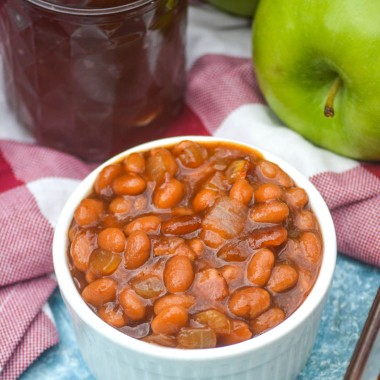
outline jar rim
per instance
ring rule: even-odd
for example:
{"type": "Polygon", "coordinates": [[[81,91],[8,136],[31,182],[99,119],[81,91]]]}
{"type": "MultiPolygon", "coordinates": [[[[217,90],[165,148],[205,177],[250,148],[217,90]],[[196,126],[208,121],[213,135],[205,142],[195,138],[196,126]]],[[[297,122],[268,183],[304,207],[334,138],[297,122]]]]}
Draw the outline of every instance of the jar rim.
{"type": "Polygon", "coordinates": [[[26,0],[32,4],[46,9],[54,12],[61,13],[76,15],[89,16],[93,16],[110,14],[123,12],[133,10],[142,6],[149,4],[153,4],[157,2],[157,0],[137,0],[132,3],[127,4],[118,6],[101,8],[74,8],[69,6],[54,4],[50,3],[45,0],[26,0]]]}

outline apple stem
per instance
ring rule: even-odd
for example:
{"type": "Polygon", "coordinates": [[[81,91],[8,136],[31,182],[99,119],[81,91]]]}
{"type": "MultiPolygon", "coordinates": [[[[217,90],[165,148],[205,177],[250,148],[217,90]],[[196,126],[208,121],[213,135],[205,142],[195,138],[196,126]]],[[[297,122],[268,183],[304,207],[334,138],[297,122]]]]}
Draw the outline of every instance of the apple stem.
{"type": "Polygon", "coordinates": [[[332,86],[329,92],[329,94],[325,104],[324,111],[324,115],[327,117],[332,117],[335,115],[334,106],[334,101],[341,84],[341,78],[338,76],[334,81],[332,86]]]}

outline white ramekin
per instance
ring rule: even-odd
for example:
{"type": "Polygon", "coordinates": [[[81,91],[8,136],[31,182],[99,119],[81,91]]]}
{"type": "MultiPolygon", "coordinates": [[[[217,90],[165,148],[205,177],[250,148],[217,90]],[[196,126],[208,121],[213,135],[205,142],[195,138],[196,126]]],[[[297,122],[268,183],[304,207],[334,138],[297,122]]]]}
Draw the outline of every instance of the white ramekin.
{"type": "Polygon", "coordinates": [[[145,151],[157,147],[169,146],[185,139],[196,141],[219,141],[234,142],[230,140],[200,136],[181,136],[146,143],[128,150],[112,158],[96,169],[81,182],[64,206],[55,231],[53,246],[54,268],[62,296],[70,312],[78,343],[84,359],[97,379],[160,380],[168,379],[249,380],[281,380],[294,379],[304,366],[313,346],[320,323],[321,315],[332,280],[337,254],[335,230],[330,213],[322,197],[308,179],[288,164],[275,156],[255,147],[250,146],[263,154],[265,158],[277,164],[292,177],[298,186],[304,188],[308,194],[311,206],[319,222],[323,239],[323,258],[318,278],[311,292],[303,303],[289,318],[273,329],[253,339],[234,345],[218,348],[198,350],[185,350],[162,347],[134,339],[120,332],[104,322],[86,305],[75,287],[69,271],[67,254],[68,240],[68,231],[74,211],[81,200],[90,193],[95,179],[102,168],[111,163],[119,161],[125,156],[135,151],[145,151]]]}

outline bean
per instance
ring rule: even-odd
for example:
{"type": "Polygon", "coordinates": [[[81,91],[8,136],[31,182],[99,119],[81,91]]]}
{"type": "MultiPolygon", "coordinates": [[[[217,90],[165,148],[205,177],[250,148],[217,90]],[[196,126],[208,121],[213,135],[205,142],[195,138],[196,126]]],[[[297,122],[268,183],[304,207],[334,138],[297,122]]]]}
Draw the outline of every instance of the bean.
{"type": "Polygon", "coordinates": [[[166,264],[163,275],[165,285],[168,291],[172,293],[181,292],[186,291],[191,285],[193,281],[194,277],[194,272],[191,260],[187,256],[182,256],[177,255],[169,259],[166,264]]]}
{"type": "Polygon", "coordinates": [[[104,205],[102,201],[89,198],[87,198],[82,200],[76,209],[74,213],[74,217],[77,224],[81,227],[86,227],[97,224],[104,213],[104,205]]]}
{"type": "Polygon", "coordinates": [[[210,189],[201,189],[195,196],[192,202],[192,206],[195,212],[199,213],[200,212],[206,209],[211,207],[215,202],[217,198],[217,191],[210,189]]]}
{"type": "Polygon", "coordinates": [[[155,298],[161,295],[165,292],[165,289],[161,279],[157,275],[151,274],[145,274],[138,276],[131,281],[131,285],[134,291],[141,297],[145,299],[150,299],[155,298]]]}
{"type": "Polygon", "coordinates": [[[297,187],[294,187],[287,189],[284,196],[285,200],[290,207],[298,209],[302,209],[308,202],[308,196],[305,190],[301,188],[297,187]]]}
{"type": "Polygon", "coordinates": [[[253,188],[250,184],[246,179],[238,179],[233,185],[229,193],[230,197],[244,204],[248,205],[250,202],[252,198],[252,196],[254,192],[253,188]]]}
{"type": "Polygon", "coordinates": [[[257,165],[257,169],[258,167],[259,171],[264,177],[274,181],[277,184],[284,187],[290,187],[294,184],[291,178],[276,164],[272,162],[264,160],[261,160],[257,165]]]}
{"type": "Polygon", "coordinates": [[[269,279],[275,262],[275,257],[273,253],[270,249],[266,248],[262,248],[257,252],[252,257],[247,266],[247,279],[252,283],[257,286],[261,287],[265,286],[269,279]]]}
{"type": "Polygon", "coordinates": [[[271,291],[279,293],[286,291],[294,287],[298,280],[298,273],[295,268],[288,264],[278,264],[273,268],[272,273],[267,286],[271,291]]]}
{"type": "Polygon", "coordinates": [[[180,216],[174,217],[166,221],[162,222],[161,229],[162,234],[176,235],[185,235],[197,231],[201,226],[201,218],[195,215],[193,216],[188,216],[180,216]]]}
{"type": "Polygon", "coordinates": [[[227,334],[219,334],[218,338],[218,342],[223,345],[229,345],[239,343],[247,340],[252,337],[252,333],[247,323],[241,320],[235,319],[230,319],[230,332],[227,334]]]}
{"type": "Polygon", "coordinates": [[[157,208],[161,209],[172,208],[178,205],[181,201],[184,196],[185,190],[183,184],[175,178],[172,178],[161,184],[154,192],[153,195],[153,203],[157,208]]]}
{"type": "Polygon", "coordinates": [[[286,241],[288,234],[287,230],[281,226],[274,226],[272,227],[262,228],[253,230],[248,238],[248,241],[252,249],[257,249],[265,247],[273,247],[278,246],[282,244],[286,241]]]}
{"type": "Polygon", "coordinates": [[[142,231],[146,232],[148,234],[156,234],[158,233],[160,228],[161,220],[158,216],[152,215],[146,215],[148,216],[144,216],[137,218],[125,226],[124,231],[126,235],[131,235],[133,232],[142,231]]]}
{"type": "Polygon", "coordinates": [[[101,249],[95,249],[91,254],[89,261],[88,267],[90,272],[91,272],[97,276],[106,276],[110,275],[116,271],[122,259],[120,254],[115,254],[109,251],[101,249]]]}
{"type": "Polygon", "coordinates": [[[276,178],[279,169],[278,165],[268,161],[264,160],[261,160],[257,165],[257,166],[261,171],[262,175],[267,178],[272,179],[276,178]]]}
{"type": "Polygon", "coordinates": [[[179,348],[192,349],[197,349],[212,348],[216,347],[217,342],[217,338],[216,334],[212,329],[207,327],[203,328],[199,328],[183,327],[179,332],[177,337],[178,343],[179,348]]]}
{"type": "Polygon", "coordinates": [[[299,230],[303,231],[310,230],[314,230],[316,227],[316,221],[313,214],[310,210],[301,210],[296,213],[296,214],[294,218],[294,224],[299,230]]]}
{"type": "Polygon", "coordinates": [[[225,314],[217,310],[213,309],[202,311],[194,315],[193,318],[196,322],[211,328],[218,334],[229,334],[231,330],[230,321],[225,314]]]}
{"type": "Polygon", "coordinates": [[[178,157],[182,164],[184,166],[188,168],[196,168],[203,164],[205,159],[207,158],[207,150],[197,143],[189,140],[184,140],[173,147],[172,151],[175,156],[178,157]]]}
{"type": "Polygon", "coordinates": [[[114,228],[110,227],[100,231],[98,235],[98,243],[99,247],[107,251],[120,253],[124,250],[126,242],[126,238],[123,232],[118,228],[114,228]]]}
{"type": "Polygon", "coordinates": [[[259,186],[254,192],[254,196],[255,202],[264,202],[279,199],[281,199],[283,194],[283,190],[277,185],[273,183],[264,183],[259,186]]]}
{"type": "Polygon", "coordinates": [[[269,309],[271,302],[271,298],[269,293],[265,290],[261,288],[251,287],[248,287],[239,289],[232,294],[229,300],[228,304],[230,311],[234,314],[239,317],[250,319],[256,318],[256,317],[264,312],[269,309]]]}
{"type": "Polygon", "coordinates": [[[96,178],[94,185],[94,190],[97,194],[107,196],[112,196],[112,191],[111,184],[113,181],[115,179],[123,173],[123,168],[121,164],[112,164],[103,168],[96,178]]]}
{"type": "Polygon", "coordinates": [[[280,223],[286,220],[289,214],[289,208],[283,201],[274,200],[269,202],[261,203],[256,204],[251,207],[249,215],[250,219],[255,222],[264,223],[280,223]]]}
{"type": "Polygon", "coordinates": [[[126,174],[118,177],[112,182],[112,189],[116,195],[137,195],[142,193],[146,190],[147,184],[145,180],[139,175],[132,172],[126,174]]]}
{"type": "Polygon", "coordinates": [[[319,237],[313,232],[303,232],[299,239],[300,243],[304,256],[310,264],[315,265],[320,261],[322,250],[322,245],[319,237]]]}
{"type": "Polygon", "coordinates": [[[106,304],[99,309],[98,312],[99,317],[112,326],[118,328],[120,328],[126,325],[128,321],[122,310],[119,305],[110,304],[106,304]]]}
{"type": "Polygon", "coordinates": [[[285,318],[285,314],[283,310],[274,306],[250,322],[250,327],[252,332],[256,335],[260,334],[276,326],[282,322],[285,318]]]}
{"type": "Polygon", "coordinates": [[[186,309],[180,306],[171,306],[160,311],[160,312],[157,316],[152,319],[151,325],[152,331],[156,334],[174,335],[178,333],[182,327],[186,326],[188,319],[188,313],[186,309]]]}
{"type": "Polygon", "coordinates": [[[117,283],[113,280],[109,278],[101,278],[92,282],[85,287],[81,295],[85,301],[95,307],[99,307],[108,302],[114,301],[116,297],[117,283]]]}
{"type": "Polygon", "coordinates": [[[166,295],[159,299],[154,303],[154,312],[156,315],[160,313],[163,309],[173,306],[180,306],[187,310],[192,306],[193,306],[195,302],[195,298],[193,295],[189,294],[168,294],[170,295],[166,295]]]}
{"type": "Polygon", "coordinates": [[[249,252],[244,245],[244,244],[234,242],[234,243],[224,245],[217,253],[217,257],[227,262],[241,262],[245,261],[248,256],[249,252]]]}
{"type": "Polygon", "coordinates": [[[125,198],[120,196],[113,199],[109,205],[109,209],[112,214],[117,215],[121,215],[129,213],[132,209],[133,205],[133,200],[130,198],[125,198]]]}
{"type": "Polygon", "coordinates": [[[121,306],[126,316],[133,321],[137,321],[143,319],[146,314],[146,308],[143,301],[138,296],[132,289],[128,288],[124,288],[120,293],[118,298],[121,306]]]}
{"type": "Polygon", "coordinates": [[[145,168],[145,161],[144,157],[142,153],[132,153],[126,157],[123,162],[124,167],[127,172],[133,172],[138,174],[142,174],[144,172],[145,168]]]}
{"type": "Polygon", "coordinates": [[[126,269],[135,269],[139,267],[145,263],[148,259],[150,255],[150,249],[151,245],[150,240],[146,232],[142,231],[136,231],[131,233],[127,240],[126,248],[124,254],[124,264],[126,269]]]}
{"type": "Polygon", "coordinates": [[[208,300],[213,301],[221,300],[228,296],[229,292],[228,285],[224,277],[219,273],[217,269],[212,268],[208,268],[196,273],[194,281],[194,291],[200,296],[208,300]]]}
{"type": "Polygon", "coordinates": [[[77,234],[72,243],[70,249],[70,254],[72,258],[74,266],[79,270],[83,272],[87,270],[91,253],[95,249],[96,245],[96,235],[88,231],[82,231],[77,234]]]}

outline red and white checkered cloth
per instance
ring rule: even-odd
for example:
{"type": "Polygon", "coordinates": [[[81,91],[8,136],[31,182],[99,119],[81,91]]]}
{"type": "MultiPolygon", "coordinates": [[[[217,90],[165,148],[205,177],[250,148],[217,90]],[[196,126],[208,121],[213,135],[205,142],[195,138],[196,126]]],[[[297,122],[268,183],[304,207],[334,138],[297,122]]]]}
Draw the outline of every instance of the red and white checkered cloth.
{"type": "MultiPolygon", "coordinates": [[[[251,61],[251,30],[249,20],[229,16],[201,3],[191,6],[189,17],[188,40],[188,85],[183,112],[164,136],[193,134],[218,136],[231,138],[255,145],[276,154],[289,162],[310,178],[321,193],[331,210],[337,231],[339,251],[358,260],[380,267],[380,165],[362,163],[341,157],[314,146],[283,125],[266,105],[257,85],[251,61]]],[[[77,184],[91,170],[90,166],[73,157],[35,145],[32,137],[18,125],[6,107],[0,84],[0,332],[0,379],[16,379],[42,351],[58,342],[58,336],[46,302],[56,285],[53,272],[51,247],[54,227],[63,204],[77,184]]]]}

